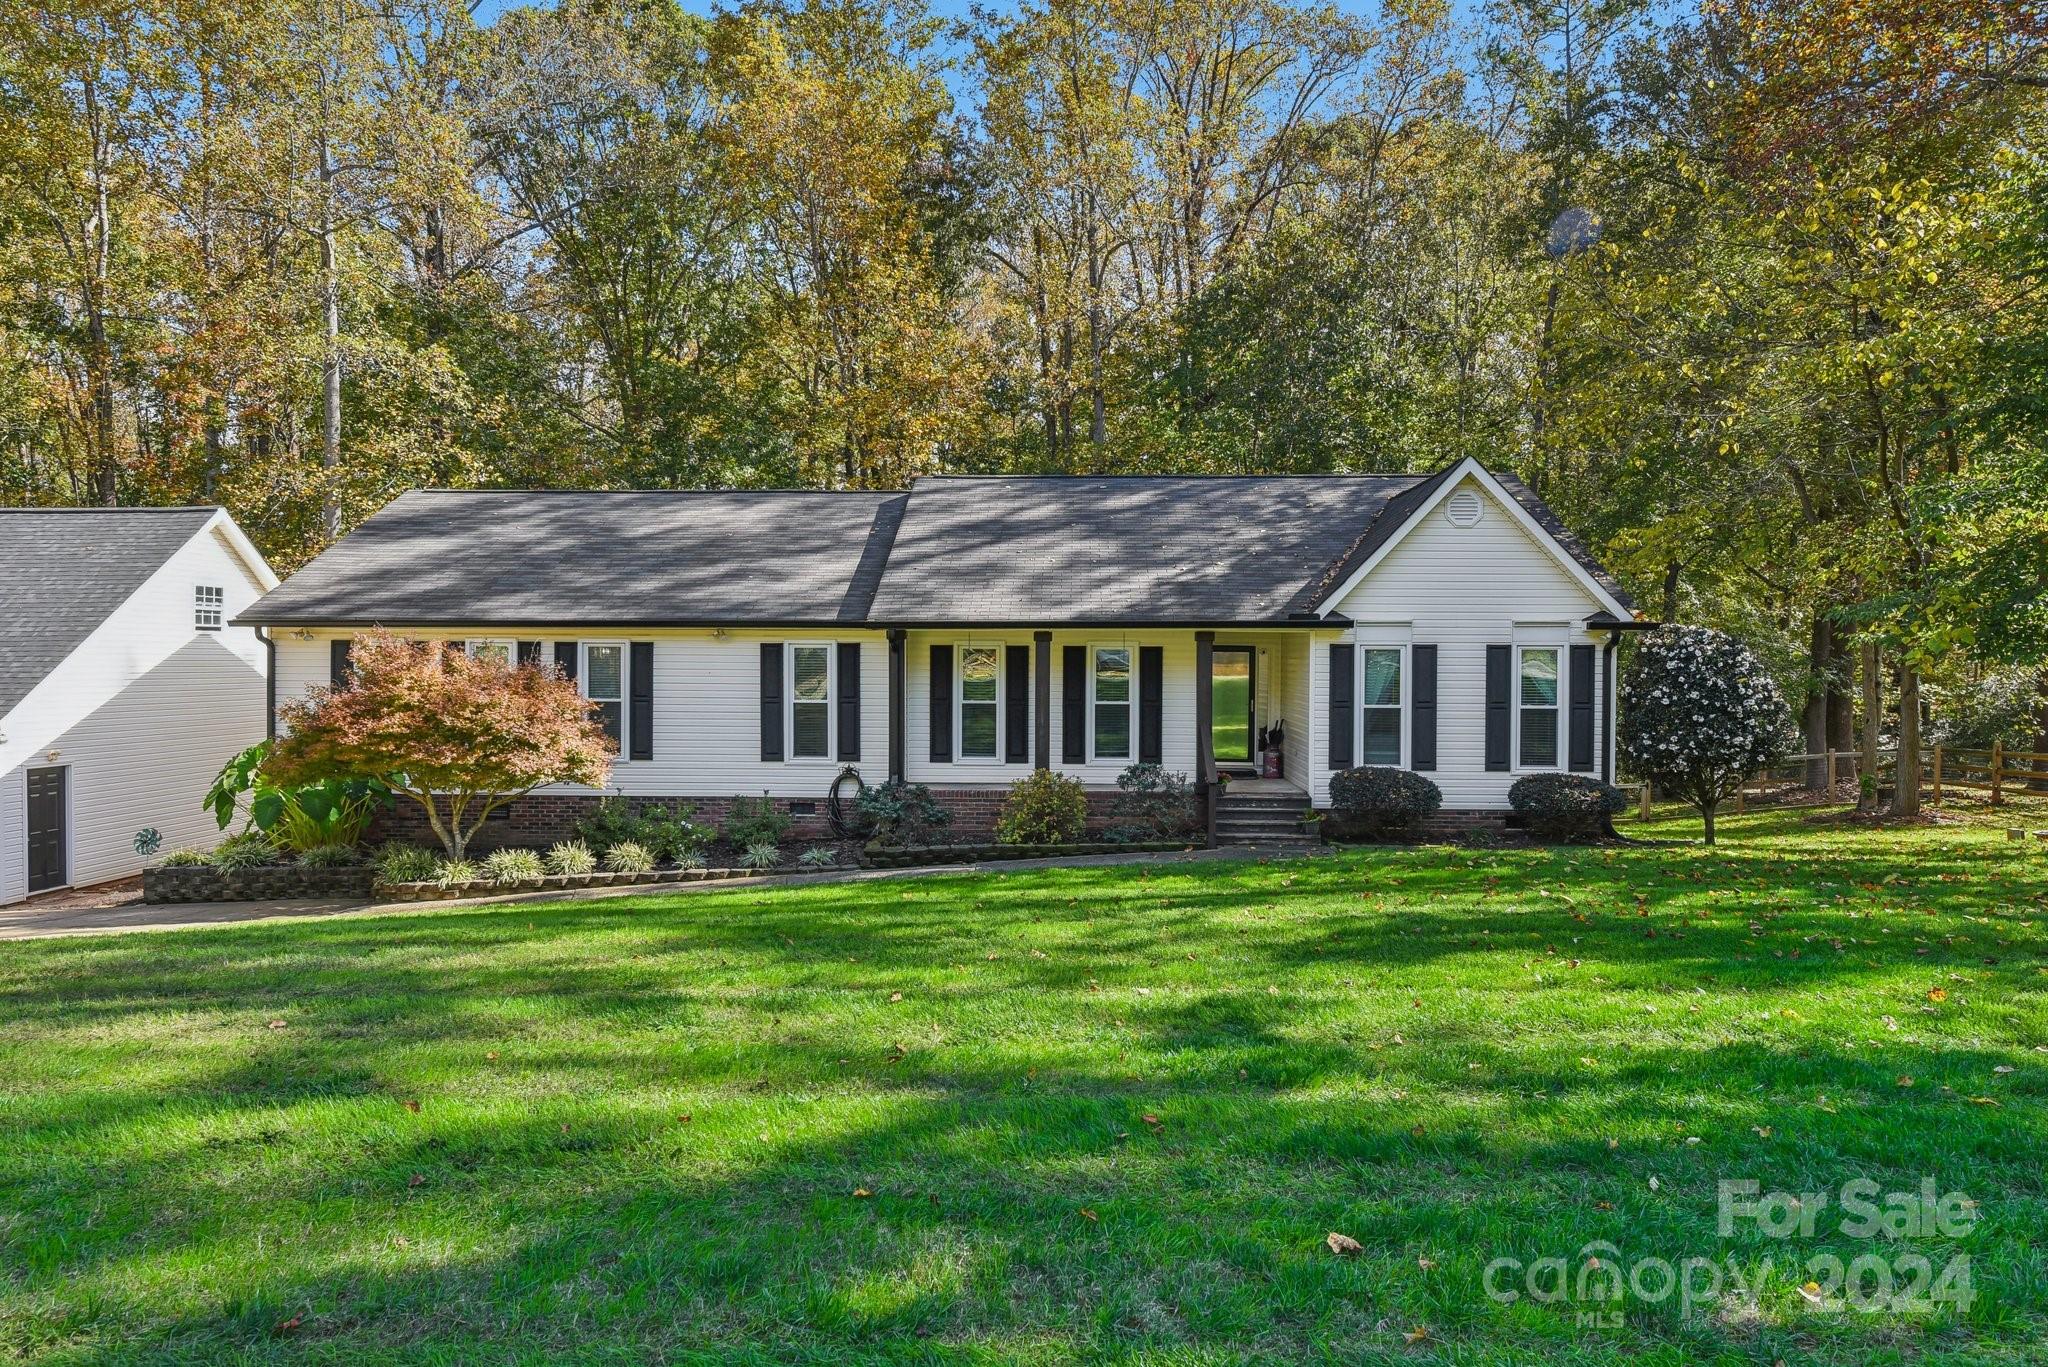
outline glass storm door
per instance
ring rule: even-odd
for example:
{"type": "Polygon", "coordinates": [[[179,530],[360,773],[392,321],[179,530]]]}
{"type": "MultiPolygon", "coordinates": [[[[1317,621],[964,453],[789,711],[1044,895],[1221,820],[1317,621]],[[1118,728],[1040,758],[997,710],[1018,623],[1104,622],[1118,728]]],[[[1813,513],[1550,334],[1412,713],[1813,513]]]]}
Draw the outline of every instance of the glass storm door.
{"type": "Polygon", "coordinates": [[[1253,650],[1248,647],[1215,647],[1212,652],[1212,738],[1214,758],[1219,763],[1250,763],[1253,758],[1254,729],[1253,724],[1253,650]]]}

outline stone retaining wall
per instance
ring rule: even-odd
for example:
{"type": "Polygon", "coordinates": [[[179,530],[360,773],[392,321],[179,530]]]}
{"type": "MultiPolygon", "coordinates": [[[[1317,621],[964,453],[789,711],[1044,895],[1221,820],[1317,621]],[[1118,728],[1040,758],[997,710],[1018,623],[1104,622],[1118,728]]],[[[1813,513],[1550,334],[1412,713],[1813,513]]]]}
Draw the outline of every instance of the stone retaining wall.
{"type": "Polygon", "coordinates": [[[317,868],[283,865],[231,870],[202,866],[155,867],[144,870],[144,902],[154,904],[305,899],[370,898],[375,875],[369,867],[317,868]]]}

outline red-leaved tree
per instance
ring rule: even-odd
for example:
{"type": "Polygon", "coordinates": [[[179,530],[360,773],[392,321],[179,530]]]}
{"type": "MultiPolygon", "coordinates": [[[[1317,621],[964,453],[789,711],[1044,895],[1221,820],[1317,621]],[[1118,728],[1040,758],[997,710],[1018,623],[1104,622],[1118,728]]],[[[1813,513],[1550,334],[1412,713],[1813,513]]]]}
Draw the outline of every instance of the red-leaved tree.
{"type": "Polygon", "coordinates": [[[352,680],[342,688],[318,689],[279,708],[285,731],[262,764],[267,779],[282,786],[345,778],[374,778],[421,805],[450,858],[461,858],[468,842],[490,813],[540,785],[563,782],[603,786],[613,757],[612,743],[575,686],[549,666],[512,667],[431,643],[403,640],[382,631],[356,637],[351,650],[352,680]]]}

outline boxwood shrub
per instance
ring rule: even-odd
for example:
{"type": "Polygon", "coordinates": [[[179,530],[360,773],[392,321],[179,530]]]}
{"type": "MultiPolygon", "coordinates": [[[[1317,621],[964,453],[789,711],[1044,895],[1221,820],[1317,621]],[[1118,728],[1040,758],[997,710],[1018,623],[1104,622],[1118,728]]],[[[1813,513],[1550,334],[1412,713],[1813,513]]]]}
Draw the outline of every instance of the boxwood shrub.
{"type": "Polygon", "coordinates": [[[1609,819],[1627,808],[1627,795],[1617,787],[1585,775],[1562,773],[1541,773],[1524,776],[1512,785],[1508,794],[1511,807],[1522,816],[1525,828],[1542,838],[1567,841],[1597,838],[1605,833],[1609,819]]]}
{"type": "Polygon", "coordinates": [[[1330,782],[1332,815],[1324,824],[1325,838],[1340,841],[1375,839],[1400,834],[1442,807],[1442,793],[1435,783],[1413,772],[1393,767],[1360,766],[1333,773],[1330,782]]]}

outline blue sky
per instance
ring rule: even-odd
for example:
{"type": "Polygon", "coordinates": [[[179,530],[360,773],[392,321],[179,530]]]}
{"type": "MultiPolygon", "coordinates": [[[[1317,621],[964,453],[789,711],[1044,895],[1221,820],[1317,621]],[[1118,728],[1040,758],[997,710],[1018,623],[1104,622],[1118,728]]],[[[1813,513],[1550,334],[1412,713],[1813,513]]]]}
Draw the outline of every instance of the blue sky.
{"type": "MultiPolygon", "coordinates": [[[[505,10],[520,7],[521,0],[481,0],[475,12],[477,23],[488,24],[505,10]]],[[[968,16],[972,0],[928,0],[931,10],[937,15],[947,18],[962,18],[968,16]]],[[[1375,3],[1360,3],[1356,0],[1341,0],[1336,7],[1345,12],[1359,14],[1375,14],[1381,8],[1375,3]]],[[[1453,7],[1460,19],[1472,18],[1481,8],[1484,0],[1454,0],[1453,7]]],[[[708,0],[679,0],[685,10],[701,13],[708,12],[714,5],[708,0]]],[[[1001,0],[985,0],[999,4],[1001,0]]]]}

